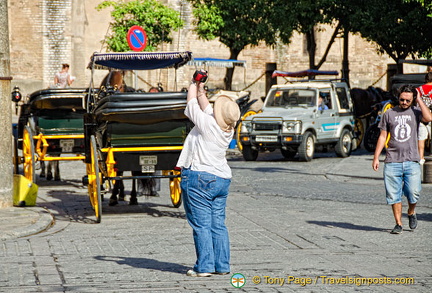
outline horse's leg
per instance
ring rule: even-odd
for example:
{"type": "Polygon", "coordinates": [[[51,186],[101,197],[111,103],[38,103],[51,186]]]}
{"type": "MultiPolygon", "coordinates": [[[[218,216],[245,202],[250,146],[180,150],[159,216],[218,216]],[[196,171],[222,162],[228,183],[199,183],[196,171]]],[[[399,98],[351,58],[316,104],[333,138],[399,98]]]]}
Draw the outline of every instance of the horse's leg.
{"type": "MultiPolygon", "coordinates": [[[[131,197],[129,203],[129,205],[136,205],[138,204],[137,197],[137,191],[136,189],[137,181],[138,180],[134,179],[132,181],[132,186],[131,197]]],[[[137,172],[132,171],[132,176],[134,176],[139,173],[137,172]]]]}
{"type": "MultiPolygon", "coordinates": [[[[109,206],[113,206],[118,204],[117,195],[121,192],[121,188],[123,188],[123,194],[124,192],[123,180],[116,180],[114,185],[113,187],[112,194],[109,201],[109,206]]],[[[123,174],[123,172],[118,171],[117,174],[118,176],[122,176],[123,174]]]]}
{"type": "Polygon", "coordinates": [[[119,181],[119,201],[124,201],[125,199],[125,193],[124,191],[125,189],[123,180],[119,180],[118,183],[119,181]]]}
{"type": "Polygon", "coordinates": [[[40,161],[41,172],[40,175],[41,178],[43,178],[47,175],[45,174],[46,172],[45,163],[44,161],[40,161]]]}
{"type": "Polygon", "coordinates": [[[49,161],[47,165],[47,174],[46,178],[47,180],[51,180],[53,179],[52,170],[52,161],[49,161]]]}
{"type": "Polygon", "coordinates": [[[54,176],[54,180],[56,181],[60,181],[60,174],[59,165],[59,161],[53,161],[54,176]]]}
{"type": "MultiPolygon", "coordinates": [[[[153,181],[153,185],[151,191],[151,196],[159,196],[158,190],[160,192],[161,180],[160,178],[154,178],[153,181]]],[[[162,171],[159,170],[154,173],[156,175],[162,175],[162,171]]]]}

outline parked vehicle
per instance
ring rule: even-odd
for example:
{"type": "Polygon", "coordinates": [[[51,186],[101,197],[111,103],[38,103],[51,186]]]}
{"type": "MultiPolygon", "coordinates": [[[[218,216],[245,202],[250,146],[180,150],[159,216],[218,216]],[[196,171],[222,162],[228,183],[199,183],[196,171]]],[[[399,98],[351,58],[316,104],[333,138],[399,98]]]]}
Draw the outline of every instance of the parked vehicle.
{"type": "MultiPolygon", "coordinates": [[[[267,95],[261,113],[245,117],[241,124],[239,136],[243,147],[242,149],[244,160],[253,161],[257,159],[259,152],[272,151],[279,149],[284,157],[290,159],[297,154],[301,161],[312,161],[317,145],[323,146],[324,148],[333,147],[338,157],[346,157],[350,155],[352,150],[357,147],[353,141],[355,120],[353,114],[353,108],[348,84],[341,80],[307,80],[289,84],[272,86],[267,95]]],[[[301,76],[297,72],[296,77],[301,76]]],[[[305,71],[308,75],[310,71],[305,71]]],[[[320,75],[317,71],[315,75],[320,75]]]]}

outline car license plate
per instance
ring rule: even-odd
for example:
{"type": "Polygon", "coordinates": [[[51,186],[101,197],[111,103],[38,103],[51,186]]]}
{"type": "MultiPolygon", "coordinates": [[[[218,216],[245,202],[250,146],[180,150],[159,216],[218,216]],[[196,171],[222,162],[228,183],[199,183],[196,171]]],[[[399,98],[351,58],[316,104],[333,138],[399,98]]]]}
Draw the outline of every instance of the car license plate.
{"type": "Polygon", "coordinates": [[[155,172],[155,167],[157,164],[157,157],[156,155],[152,156],[147,156],[141,155],[139,158],[141,167],[143,173],[148,173],[155,172]]]}
{"type": "Polygon", "coordinates": [[[142,173],[151,173],[155,172],[155,165],[144,165],[140,166],[142,167],[142,173]]]}
{"type": "Polygon", "coordinates": [[[72,139],[61,139],[59,142],[60,146],[62,150],[62,152],[72,152],[73,150],[74,144],[74,140],[72,139]]]}
{"type": "Polygon", "coordinates": [[[277,142],[278,138],[277,136],[256,136],[256,141],[259,142],[277,142]]]}

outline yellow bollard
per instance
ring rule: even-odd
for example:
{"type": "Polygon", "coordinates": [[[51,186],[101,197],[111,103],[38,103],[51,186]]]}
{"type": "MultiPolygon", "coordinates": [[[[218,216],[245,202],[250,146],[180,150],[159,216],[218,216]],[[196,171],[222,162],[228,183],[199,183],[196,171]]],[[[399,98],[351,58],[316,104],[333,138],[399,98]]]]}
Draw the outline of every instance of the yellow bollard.
{"type": "Polygon", "coordinates": [[[38,185],[29,180],[22,175],[14,174],[13,183],[13,205],[21,207],[28,206],[32,206],[36,205],[37,194],[38,190],[38,185]]]}

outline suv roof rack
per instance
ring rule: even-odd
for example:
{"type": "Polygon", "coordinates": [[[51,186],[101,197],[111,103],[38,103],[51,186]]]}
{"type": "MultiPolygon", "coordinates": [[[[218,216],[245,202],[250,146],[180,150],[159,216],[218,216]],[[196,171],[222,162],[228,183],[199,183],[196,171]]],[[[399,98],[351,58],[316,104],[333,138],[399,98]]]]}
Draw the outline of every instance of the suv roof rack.
{"type": "Polygon", "coordinates": [[[285,77],[308,77],[322,75],[336,75],[340,74],[336,71],[321,71],[313,69],[309,69],[307,70],[299,71],[295,72],[291,72],[279,71],[275,70],[272,75],[273,78],[278,76],[285,77]]]}

